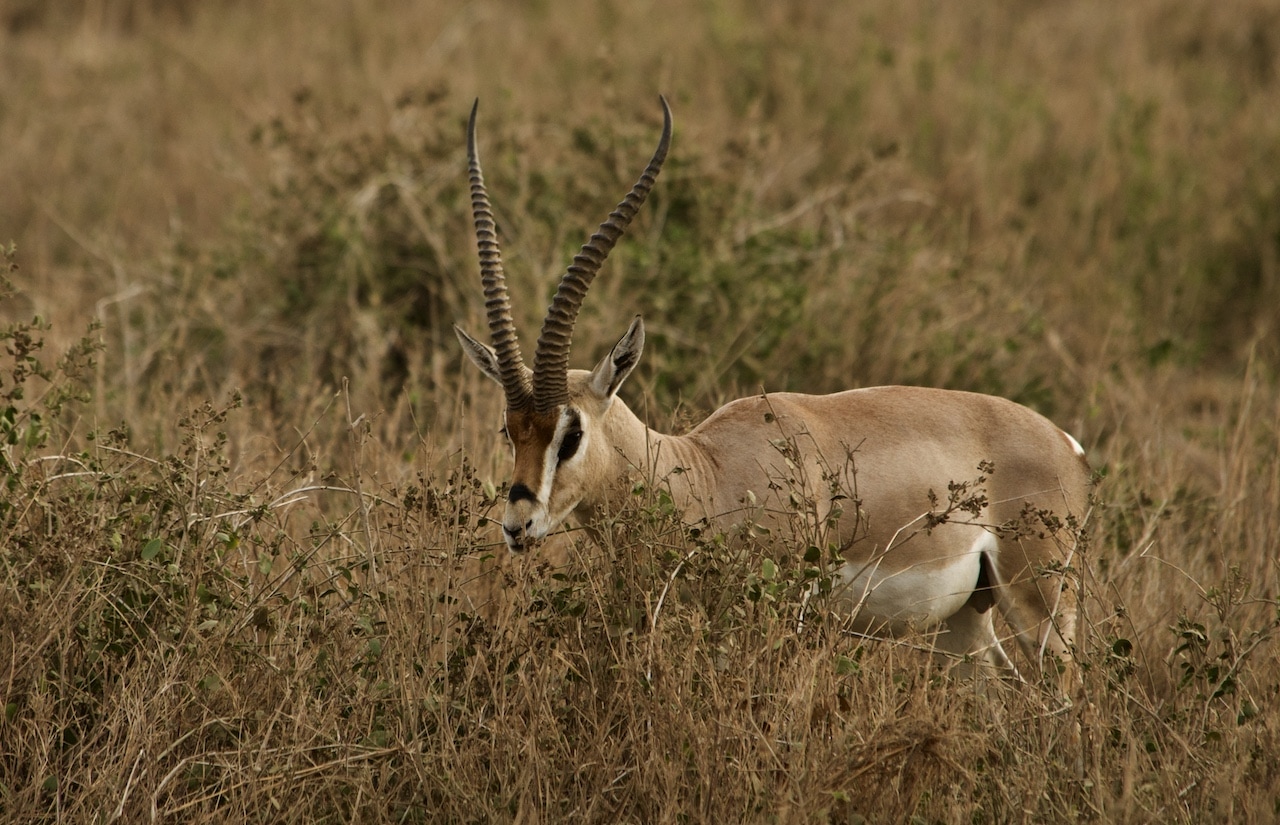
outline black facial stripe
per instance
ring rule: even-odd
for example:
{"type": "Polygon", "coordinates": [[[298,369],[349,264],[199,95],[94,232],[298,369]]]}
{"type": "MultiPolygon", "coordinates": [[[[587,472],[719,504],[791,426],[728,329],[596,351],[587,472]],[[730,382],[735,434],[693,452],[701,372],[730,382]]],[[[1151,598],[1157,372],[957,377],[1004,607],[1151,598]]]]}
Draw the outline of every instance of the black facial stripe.
{"type": "Polygon", "coordinates": [[[536,495],[528,486],[523,483],[517,483],[512,485],[508,497],[509,502],[513,504],[522,500],[536,501],[536,495]]]}
{"type": "Polygon", "coordinates": [[[583,434],[580,416],[576,410],[571,410],[557,453],[557,462],[561,463],[570,459],[575,455],[580,445],[583,434]]]}
{"type": "Polygon", "coordinates": [[[576,453],[580,445],[582,435],[581,431],[571,431],[565,435],[558,452],[557,457],[558,461],[562,463],[573,457],[576,453]]]}

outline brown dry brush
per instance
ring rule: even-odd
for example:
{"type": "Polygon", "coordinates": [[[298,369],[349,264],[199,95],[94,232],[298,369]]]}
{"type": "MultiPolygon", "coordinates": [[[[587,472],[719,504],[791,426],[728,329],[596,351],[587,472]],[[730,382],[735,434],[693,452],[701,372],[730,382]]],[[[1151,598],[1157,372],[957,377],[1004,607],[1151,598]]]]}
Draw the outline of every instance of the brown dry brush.
{"type": "Polygon", "coordinates": [[[135,1],[50,9],[22,2],[0,17],[7,108],[0,112],[0,177],[28,197],[0,198],[0,217],[24,250],[21,293],[6,296],[0,375],[0,818],[9,821],[1031,821],[1274,821],[1280,814],[1280,657],[1275,642],[1280,574],[1280,350],[1274,308],[1280,286],[1276,13],[1268,2],[1016,5],[867,4],[855,15],[802,4],[733,3],[703,15],[663,1],[653,11],[568,3],[518,8],[389,2],[357,20],[340,2],[271,7],[135,1]],[[905,382],[993,391],[1046,411],[1085,442],[1102,478],[1074,581],[1084,595],[1078,694],[1069,706],[1035,687],[959,685],[918,649],[926,638],[871,642],[845,633],[840,614],[803,595],[824,577],[822,551],[719,540],[679,524],[657,484],[638,489],[601,548],[574,534],[527,557],[508,557],[491,525],[504,495],[497,394],[459,363],[447,325],[480,312],[463,186],[462,119],[477,89],[485,101],[486,158],[517,308],[537,314],[556,275],[652,142],[655,91],[669,91],[677,112],[677,151],[582,317],[580,340],[604,347],[638,310],[650,321],[650,345],[629,390],[650,401],[649,421],[681,427],[734,394],[905,382]],[[483,67],[457,48],[477,30],[489,38],[483,67]],[[583,54],[562,47],[583,30],[605,45],[583,54]]]}
{"type": "MultiPolygon", "coordinates": [[[[111,819],[440,821],[525,818],[650,821],[925,819],[931,821],[1106,819],[1187,820],[1258,814],[1274,802],[1276,718],[1263,707],[1278,667],[1270,639],[1277,621],[1275,597],[1257,598],[1240,568],[1203,593],[1213,615],[1185,615],[1162,636],[1135,628],[1129,608],[1082,562],[1077,580],[1092,606],[1081,648],[1083,683],[1077,702],[1065,708],[1029,685],[979,694],[935,669],[914,640],[871,642],[844,632],[840,616],[814,601],[798,625],[802,596],[823,572],[683,525],[659,487],[639,488],[602,549],[575,542],[562,563],[500,555],[490,524],[499,496],[460,456],[397,486],[378,483],[368,473],[386,459],[349,416],[351,461],[318,482],[294,445],[257,478],[237,478],[228,467],[226,430],[242,412],[235,397],[220,407],[204,403],[177,422],[184,435],[176,452],[155,460],[130,449],[125,431],[85,434],[86,450],[51,454],[40,439],[18,438],[9,449],[5,519],[3,811],[12,821],[111,819]]],[[[69,373],[38,378],[14,368],[20,383],[72,381],[69,373]]],[[[17,402],[13,420],[27,427],[37,417],[17,402]]],[[[1235,442],[1275,436],[1267,425],[1235,442]]]]}

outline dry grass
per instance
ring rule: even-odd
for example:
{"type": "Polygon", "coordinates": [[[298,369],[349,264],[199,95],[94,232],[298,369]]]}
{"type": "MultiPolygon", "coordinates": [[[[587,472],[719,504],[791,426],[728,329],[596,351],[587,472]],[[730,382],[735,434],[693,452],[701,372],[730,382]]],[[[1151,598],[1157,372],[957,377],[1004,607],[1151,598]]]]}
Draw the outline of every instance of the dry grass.
{"type": "Polygon", "coordinates": [[[1280,816],[1280,654],[1276,649],[1280,515],[1280,14],[1267,2],[865,3],[853,8],[732,0],[691,11],[683,4],[318,2],[304,5],[91,0],[11,3],[0,10],[0,240],[17,242],[0,370],[0,697],[0,818],[29,821],[1272,821],[1280,816]],[[822,611],[796,630],[801,573],[785,564],[766,577],[760,549],[729,549],[687,535],[659,500],[639,494],[626,513],[627,539],[598,549],[571,535],[536,557],[508,558],[491,527],[508,461],[495,433],[500,395],[460,359],[447,324],[480,325],[480,298],[464,190],[463,117],[478,94],[484,155],[521,327],[529,335],[563,265],[639,169],[658,131],[657,92],[671,97],[678,131],[661,183],[584,307],[575,364],[589,363],[642,311],[650,345],[625,394],[653,425],[681,427],[740,392],[913,382],[999,393],[1036,407],[1079,436],[1103,475],[1087,569],[1082,701],[1062,710],[1029,689],[982,696],[941,676],[912,646],[863,643],[822,611]]]}

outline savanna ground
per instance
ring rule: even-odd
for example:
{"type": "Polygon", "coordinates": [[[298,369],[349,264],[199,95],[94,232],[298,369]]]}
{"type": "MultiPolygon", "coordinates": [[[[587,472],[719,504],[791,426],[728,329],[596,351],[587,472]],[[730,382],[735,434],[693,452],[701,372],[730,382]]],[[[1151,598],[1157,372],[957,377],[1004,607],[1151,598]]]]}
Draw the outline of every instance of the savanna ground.
{"type": "Polygon", "coordinates": [[[1280,817],[1280,657],[1276,646],[1280,512],[1280,9],[1265,0],[1003,3],[608,3],[94,0],[0,4],[0,238],[8,250],[0,398],[0,817],[11,822],[834,821],[1270,821],[1280,817]],[[627,540],[599,549],[574,534],[532,556],[508,557],[493,526],[509,460],[497,431],[501,393],[462,361],[449,324],[484,329],[465,181],[464,124],[472,99],[481,97],[481,141],[518,317],[528,342],[564,264],[635,178],[657,139],[661,91],[676,111],[674,150],[654,193],[586,300],[573,364],[592,364],[641,311],[650,331],[645,356],[623,394],[655,427],[680,429],[740,393],[911,383],[999,393],[1040,410],[1080,438],[1100,476],[1087,561],[1072,572],[1086,602],[1079,697],[1068,708],[1032,688],[976,692],[941,674],[913,645],[858,640],[817,603],[802,630],[793,621],[811,571],[797,546],[732,550],[684,530],[654,490],[636,494],[627,540]]]}

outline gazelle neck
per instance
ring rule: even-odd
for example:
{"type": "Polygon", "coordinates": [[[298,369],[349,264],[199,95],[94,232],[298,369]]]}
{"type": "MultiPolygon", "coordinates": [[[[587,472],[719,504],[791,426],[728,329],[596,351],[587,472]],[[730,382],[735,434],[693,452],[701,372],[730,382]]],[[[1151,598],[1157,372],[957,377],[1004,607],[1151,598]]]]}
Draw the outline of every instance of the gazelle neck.
{"type": "Polygon", "coordinates": [[[649,428],[620,398],[615,398],[602,419],[602,434],[609,444],[612,464],[606,473],[611,483],[602,485],[596,497],[582,502],[578,515],[584,519],[598,514],[604,509],[617,509],[622,505],[636,482],[644,482],[646,486],[667,488],[671,491],[676,507],[682,511],[693,512],[692,490],[713,489],[715,464],[698,443],[686,437],[665,434],[649,428]]]}

